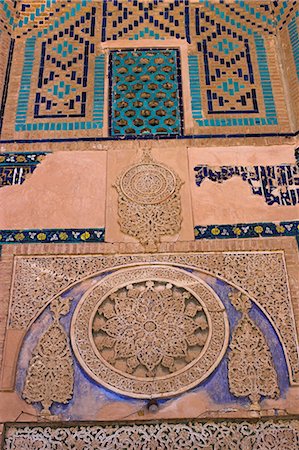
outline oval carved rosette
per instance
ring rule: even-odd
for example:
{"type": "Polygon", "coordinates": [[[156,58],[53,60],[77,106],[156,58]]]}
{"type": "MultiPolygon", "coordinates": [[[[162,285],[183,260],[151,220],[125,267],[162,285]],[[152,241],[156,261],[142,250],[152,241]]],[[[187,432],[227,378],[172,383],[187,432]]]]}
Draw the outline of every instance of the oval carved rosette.
{"type": "Polygon", "coordinates": [[[81,366],[96,382],[118,393],[137,398],[162,398],[179,394],[201,383],[217,366],[225,353],[228,343],[229,329],[227,316],[224,307],[216,293],[200,279],[180,269],[161,265],[148,265],[118,271],[104,278],[84,294],[76,309],[72,320],[71,333],[71,340],[74,352],[81,366]]]}

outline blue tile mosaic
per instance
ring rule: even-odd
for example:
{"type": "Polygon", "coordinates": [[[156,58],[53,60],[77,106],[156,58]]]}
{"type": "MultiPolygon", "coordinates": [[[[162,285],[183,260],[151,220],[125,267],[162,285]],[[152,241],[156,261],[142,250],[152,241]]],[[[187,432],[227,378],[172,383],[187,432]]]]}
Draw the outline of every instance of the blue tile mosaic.
{"type": "Polygon", "coordinates": [[[197,225],[194,229],[196,240],[203,239],[222,239],[241,238],[239,239],[247,238],[272,237],[295,236],[299,241],[299,221],[288,221],[286,222],[276,222],[278,223],[270,222],[248,223],[229,224],[225,225],[197,225]]]}
{"type": "Polygon", "coordinates": [[[294,206],[299,203],[299,167],[295,164],[284,164],[276,166],[254,166],[250,167],[242,166],[232,166],[210,167],[206,165],[199,165],[194,167],[195,175],[195,181],[197,186],[201,186],[202,183],[206,178],[214,182],[222,183],[230,179],[234,176],[240,177],[250,185],[252,193],[256,195],[263,196],[267,205],[294,206]]]}
{"type": "MultiPolygon", "coordinates": [[[[179,44],[193,43],[189,50],[189,62],[192,115],[199,129],[210,128],[207,132],[198,132],[189,136],[184,135],[182,97],[178,99],[180,113],[175,126],[163,124],[164,132],[158,133],[155,127],[144,127],[145,133],[124,133],[118,129],[114,134],[112,123],[115,118],[110,116],[110,138],[117,139],[143,137],[196,138],[239,137],[296,136],[288,129],[283,130],[277,117],[275,98],[279,93],[271,80],[273,73],[273,62],[267,53],[267,36],[274,34],[276,26],[288,28],[298,76],[298,21],[297,0],[255,3],[244,0],[236,0],[232,2],[204,0],[193,2],[186,0],[150,0],[146,3],[138,0],[104,0],[100,3],[90,0],[74,1],[42,0],[37,4],[29,1],[21,5],[19,19],[13,13],[14,1],[1,0],[0,5],[16,37],[26,37],[27,41],[16,116],[15,132],[30,132],[30,138],[25,142],[34,142],[35,131],[64,132],[61,140],[72,141],[72,132],[88,129],[87,138],[93,134],[92,140],[101,140],[103,132],[105,91],[104,85],[106,60],[100,42],[116,41],[120,39],[142,43],[142,39],[151,39],[154,45],[157,40],[171,39],[179,44]],[[235,133],[218,131],[227,128],[236,129],[235,133]],[[94,86],[93,90],[87,89],[87,84],[94,86]]],[[[58,137],[43,139],[39,133],[39,142],[57,141],[58,137]]],[[[0,116],[0,129],[6,99],[4,99],[0,116]]],[[[9,77],[5,84],[7,93],[9,77]]],[[[178,82],[180,88],[181,80],[179,75],[178,82]]],[[[154,116],[153,123],[158,119],[154,116]]]]}
{"type": "MultiPolygon", "coordinates": [[[[75,21],[59,31],[49,32],[47,39],[43,40],[36,36],[29,37],[26,42],[24,63],[16,117],[15,131],[60,130],[69,131],[76,130],[102,128],[103,124],[104,59],[103,54],[95,58],[95,73],[91,74],[89,68],[89,61],[95,50],[94,38],[95,30],[96,8],[91,6],[90,10],[79,16],[77,15],[75,21]],[[34,105],[30,104],[31,81],[35,62],[35,52],[38,47],[40,55],[37,86],[35,88],[35,98],[34,105]],[[94,98],[90,100],[87,85],[92,76],[94,77],[94,98]],[[87,120],[87,103],[93,100],[93,113],[92,120],[87,120]],[[47,121],[33,120],[34,119],[48,119],[47,121]]],[[[78,9],[71,11],[74,17],[78,11],[78,9]]]]}
{"type": "Polygon", "coordinates": [[[136,39],[146,37],[146,34],[155,39],[163,39],[168,38],[185,39],[190,43],[189,22],[189,0],[171,0],[166,2],[163,0],[150,0],[146,2],[137,0],[129,0],[125,2],[121,0],[103,0],[102,21],[102,42],[121,39],[136,39]]]}
{"type": "Polygon", "coordinates": [[[294,62],[295,62],[297,77],[299,81],[299,11],[296,11],[296,15],[293,17],[288,26],[289,34],[292,48],[294,57],[294,62]]]}
{"type": "MultiPolygon", "coordinates": [[[[213,4],[205,1],[206,10],[195,8],[195,34],[197,38],[197,45],[199,56],[189,55],[190,88],[192,97],[192,115],[200,127],[227,127],[276,125],[278,123],[271,81],[264,42],[264,37],[250,28],[232,18],[213,4]],[[255,73],[252,61],[252,47],[254,47],[257,55],[259,73],[255,73]],[[258,98],[258,80],[259,76],[261,81],[263,97],[258,98]],[[219,21],[211,18],[211,12],[220,17],[219,21]],[[261,104],[265,109],[265,117],[261,111],[261,104]]],[[[245,7],[244,1],[239,4],[245,7]]]]}
{"type": "Polygon", "coordinates": [[[104,242],[105,229],[101,228],[93,229],[85,228],[83,229],[37,229],[15,230],[0,230],[0,245],[7,244],[50,243],[82,243],[86,242],[93,243],[97,243],[104,242]]]}
{"type": "Polygon", "coordinates": [[[181,75],[179,51],[173,49],[130,49],[126,50],[115,50],[110,53],[109,67],[110,87],[110,117],[109,130],[111,136],[134,135],[164,135],[168,136],[182,134],[183,122],[181,118],[182,110],[181,75]]]}
{"type": "Polygon", "coordinates": [[[27,176],[33,173],[39,163],[44,159],[47,154],[46,152],[40,152],[36,153],[28,152],[22,153],[0,153],[0,187],[21,184],[24,182],[27,176]]]}

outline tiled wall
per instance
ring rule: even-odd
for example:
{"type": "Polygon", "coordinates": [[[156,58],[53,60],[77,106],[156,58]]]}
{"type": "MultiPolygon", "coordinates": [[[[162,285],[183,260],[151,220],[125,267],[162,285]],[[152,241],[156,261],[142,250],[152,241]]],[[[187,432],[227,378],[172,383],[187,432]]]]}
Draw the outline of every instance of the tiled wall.
{"type": "Polygon", "coordinates": [[[0,133],[1,135],[2,118],[4,110],[4,106],[6,98],[6,94],[8,85],[8,77],[7,68],[9,64],[13,49],[13,28],[15,17],[16,12],[17,2],[13,0],[0,0],[0,133]]]}
{"type": "Polygon", "coordinates": [[[287,88],[290,94],[288,99],[292,117],[292,128],[298,130],[299,124],[299,13],[298,4],[295,2],[289,1],[291,2],[283,2],[285,9],[281,6],[281,15],[278,16],[277,27],[277,34],[278,34],[281,47],[282,62],[285,69],[284,74],[286,78],[287,88]]]}
{"type": "MultiPolygon", "coordinates": [[[[296,100],[292,103],[285,91],[288,87],[293,93],[298,87],[295,66],[297,59],[297,1],[245,1],[225,2],[213,0],[130,1],[112,0],[100,2],[91,0],[74,1],[43,0],[19,4],[19,16],[14,22],[8,17],[16,38],[9,89],[10,107],[5,110],[2,139],[44,139],[46,130],[48,139],[83,137],[95,138],[108,137],[116,138],[143,136],[171,137],[200,136],[215,138],[220,135],[233,135],[243,138],[250,135],[261,136],[290,135],[296,131],[295,116],[296,100]],[[183,66],[182,77],[176,60],[175,86],[172,93],[177,103],[174,108],[178,115],[172,128],[173,117],[163,116],[163,126],[155,110],[153,118],[150,107],[140,107],[140,99],[134,90],[138,83],[131,82],[124,88],[131,97],[130,115],[131,119],[116,116],[120,111],[115,111],[114,85],[122,82],[115,79],[105,83],[105,77],[120,69],[125,79],[126,63],[115,68],[111,50],[115,49],[156,48],[162,45],[166,48],[175,48],[183,66]],[[282,78],[279,48],[292,57],[285,84],[282,78]],[[115,132],[111,124],[114,120],[123,122],[122,128],[115,132]],[[132,125],[134,120],[141,124],[137,128],[132,125]],[[283,45],[278,45],[277,33],[283,45]]],[[[146,102],[156,102],[160,87],[158,82],[156,90],[149,87],[157,74],[152,74],[148,79],[144,78],[142,88],[148,91],[149,96],[146,102]]]]}

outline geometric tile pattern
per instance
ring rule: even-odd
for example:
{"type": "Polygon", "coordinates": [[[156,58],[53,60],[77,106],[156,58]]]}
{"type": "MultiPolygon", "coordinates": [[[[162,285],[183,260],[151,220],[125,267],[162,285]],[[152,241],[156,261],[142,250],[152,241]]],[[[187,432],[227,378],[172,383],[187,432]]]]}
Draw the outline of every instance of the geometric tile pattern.
{"type": "Polygon", "coordinates": [[[273,9],[273,13],[275,24],[280,29],[278,30],[282,30],[283,26],[288,23],[294,12],[298,6],[298,0],[273,0],[271,6],[273,9]]]}
{"type": "MultiPolygon", "coordinates": [[[[14,51],[18,51],[19,36],[26,40],[25,53],[15,114],[15,132],[29,132],[30,138],[34,138],[34,132],[42,131],[63,132],[62,138],[72,137],[72,132],[79,130],[91,130],[86,137],[101,137],[104,122],[104,112],[110,108],[103,103],[108,93],[104,92],[105,68],[110,62],[100,46],[109,41],[150,39],[153,44],[150,48],[154,49],[156,40],[172,39],[174,43],[190,43],[188,50],[192,115],[195,124],[203,130],[205,135],[214,136],[220,128],[226,133],[232,133],[224,127],[235,128],[234,133],[266,133],[289,132],[286,108],[279,105],[275,98],[282,95],[282,89],[276,81],[272,82],[270,77],[279,75],[274,56],[269,54],[267,39],[274,34],[276,27],[285,24],[289,32],[298,74],[298,26],[294,16],[297,0],[283,1],[265,0],[261,2],[237,0],[227,2],[206,0],[193,1],[185,0],[150,0],[146,2],[137,0],[104,0],[100,2],[92,0],[75,1],[41,0],[22,2],[20,8],[20,17],[15,21],[11,0],[0,0],[8,20],[15,29],[16,43],[14,51]]],[[[125,113],[137,115],[137,109],[115,110],[116,103],[112,101],[109,117],[105,118],[110,124],[109,134],[114,138],[162,135],[172,137],[183,136],[183,110],[179,69],[177,69],[178,95],[176,99],[176,116],[157,116],[156,111],[147,107],[143,113],[150,114],[146,117],[122,117],[125,113]],[[114,118],[113,113],[119,113],[121,117],[114,118]],[[130,125],[118,126],[126,122],[130,125]],[[137,127],[134,120],[141,124],[137,127]]],[[[4,117],[4,135],[7,130],[4,117]]],[[[143,49],[141,40],[140,45],[139,52],[143,49]]],[[[283,98],[279,100],[283,106],[283,98]]]]}
{"type": "Polygon", "coordinates": [[[37,165],[44,159],[47,154],[46,152],[30,153],[23,152],[21,153],[0,153],[0,187],[14,185],[23,183],[28,175],[32,174],[36,168],[37,165]]]}
{"type": "Polygon", "coordinates": [[[0,28],[7,31],[11,36],[11,34],[15,21],[15,11],[17,3],[15,0],[0,0],[0,28]]]}
{"type": "Polygon", "coordinates": [[[189,43],[189,0],[174,0],[165,2],[164,0],[150,0],[146,2],[137,0],[130,0],[125,2],[121,0],[103,0],[102,29],[102,42],[120,39],[138,39],[138,37],[153,37],[156,39],[173,38],[180,39],[186,39],[189,43]]]}
{"type": "MultiPolygon", "coordinates": [[[[191,92],[193,117],[199,126],[239,126],[270,125],[277,124],[276,112],[263,35],[249,28],[247,21],[243,21],[243,17],[240,13],[237,20],[227,13],[227,8],[220,9],[210,2],[205,2],[205,8],[194,7],[193,36],[196,41],[199,55],[189,55],[190,86],[191,92]],[[262,93],[257,89],[260,84],[262,88],[262,93]],[[254,66],[253,61],[254,57],[258,63],[254,66]]],[[[225,5],[230,11],[235,8],[230,5],[225,5]]],[[[245,8],[244,2],[238,2],[239,6],[245,8]]]]}
{"type": "Polygon", "coordinates": [[[250,185],[253,194],[263,196],[267,205],[294,206],[299,203],[299,167],[295,164],[284,164],[276,166],[254,166],[250,167],[240,166],[232,166],[210,167],[206,165],[199,165],[194,168],[196,185],[199,187],[206,178],[214,182],[221,183],[235,176],[240,177],[250,185]]]}
{"type": "Polygon", "coordinates": [[[172,49],[145,49],[110,51],[109,73],[110,77],[110,135],[174,135],[181,134],[181,122],[180,113],[182,109],[181,102],[181,80],[179,51],[172,49]]]}
{"type": "Polygon", "coordinates": [[[39,67],[37,84],[35,91],[34,105],[29,105],[30,84],[37,38],[34,36],[27,39],[24,64],[16,122],[16,130],[27,130],[36,129],[43,130],[54,129],[59,130],[80,128],[101,126],[101,120],[93,124],[67,122],[50,122],[26,123],[32,114],[34,119],[86,118],[86,110],[88,90],[89,60],[94,51],[95,7],[82,14],[62,29],[50,33],[46,40],[42,40],[40,47],[39,67]]]}

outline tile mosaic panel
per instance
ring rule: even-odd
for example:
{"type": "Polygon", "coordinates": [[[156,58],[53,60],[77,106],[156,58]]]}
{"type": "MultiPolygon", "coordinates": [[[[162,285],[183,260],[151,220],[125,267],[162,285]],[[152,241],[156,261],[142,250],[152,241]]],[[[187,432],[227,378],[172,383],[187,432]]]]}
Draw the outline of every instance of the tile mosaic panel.
{"type": "Polygon", "coordinates": [[[13,26],[14,18],[16,11],[15,7],[17,2],[13,0],[0,0],[0,135],[1,133],[2,125],[5,103],[6,101],[8,84],[10,72],[11,58],[13,50],[14,43],[13,34],[13,26]]]}
{"type": "Polygon", "coordinates": [[[182,134],[182,106],[180,57],[178,51],[173,49],[138,49],[134,50],[127,50],[111,51],[109,65],[110,89],[110,122],[109,131],[112,136],[135,135],[175,135],[182,134]]]}
{"type": "Polygon", "coordinates": [[[163,39],[168,38],[185,39],[190,43],[189,30],[189,0],[177,0],[166,2],[163,0],[151,0],[146,2],[137,0],[121,1],[123,0],[103,0],[103,7],[102,32],[102,42],[121,39],[132,39],[137,40],[141,38],[163,39]]]}
{"type": "Polygon", "coordinates": [[[250,185],[253,194],[263,196],[268,205],[293,206],[299,203],[299,169],[297,164],[285,164],[276,166],[254,166],[250,167],[242,166],[232,166],[210,167],[206,165],[199,165],[194,168],[196,185],[201,187],[202,181],[206,178],[214,182],[221,183],[232,178],[234,176],[239,176],[250,185]]]}
{"type": "Polygon", "coordinates": [[[93,7],[76,15],[74,20],[70,20],[68,24],[48,34],[46,39],[39,36],[33,36],[27,39],[25,50],[25,56],[16,119],[16,131],[35,130],[68,130],[102,128],[102,120],[104,65],[104,59],[102,55],[96,57],[94,74],[90,73],[90,58],[94,56],[95,50],[95,31],[96,9],[93,7]],[[94,101],[93,116],[88,119],[87,106],[88,96],[92,96],[87,85],[92,81],[92,75],[94,75],[94,92],[100,98],[94,101]],[[34,90],[34,103],[30,103],[30,93],[32,88],[30,84],[32,73],[36,69],[34,64],[36,51],[39,55],[39,61],[37,85],[34,90]]]}
{"type": "Polygon", "coordinates": [[[45,157],[47,153],[43,152],[35,153],[0,153],[0,187],[21,184],[24,182],[28,175],[32,174],[36,168],[36,167],[45,157]]]}
{"type": "Polygon", "coordinates": [[[293,12],[298,8],[298,0],[273,0],[271,6],[273,9],[273,17],[275,25],[281,30],[283,29],[284,25],[286,25],[289,21],[292,16],[293,12]]]}
{"type": "Polygon", "coordinates": [[[37,30],[46,34],[50,31],[53,31],[60,24],[64,24],[69,18],[73,18],[89,4],[93,0],[80,0],[82,1],[67,0],[63,1],[59,0],[35,0],[31,1],[21,2],[19,8],[19,17],[15,19],[14,25],[15,33],[17,38],[28,35],[32,32],[36,33],[37,30]]]}
{"type": "Polygon", "coordinates": [[[193,10],[192,23],[192,37],[197,43],[198,55],[189,55],[190,85],[193,117],[199,127],[228,127],[276,125],[278,123],[273,91],[265,46],[265,33],[272,34],[270,29],[263,30],[264,36],[260,31],[260,25],[244,17],[249,15],[258,16],[272,28],[270,18],[253,9],[248,8],[244,2],[238,2],[234,5],[230,4],[219,5],[212,2],[205,1],[201,7],[195,6],[193,10]],[[244,8],[243,15],[238,10],[244,8]]]}
{"type": "MultiPolygon", "coordinates": [[[[230,2],[203,0],[196,2],[188,0],[151,0],[147,2],[136,0],[107,0],[100,2],[90,0],[74,1],[43,0],[23,2],[19,8],[19,18],[15,19],[8,8],[9,0],[2,0],[1,4],[6,10],[6,19],[15,30],[17,52],[21,41],[26,40],[24,60],[16,114],[15,130],[22,138],[27,131],[32,138],[42,139],[42,131],[62,132],[63,138],[70,138],[84,130],[84,135],[100,139],[103,134],[103,125],[108,117],[103,117],[106,110],[104,84],[105,58],[101,48],[101,43],[125,40],[139,41],[142,50],[142,39],[151,39],[153,43],[170,39],[179,44],[188,43],[191,99],[194,129],[187,133],[195,137],[215,137],[222,133],[236,137],[252,134],[256,136],[283,134],[290,135],[290,128],[281,83],[277,82],[279,70],[275,56],[269,45],[277,25],[288,27],[296,63],[296,42],[297,28],[294,16],[298,1],[266,1],[260,2],[237,0],[230,2]]],[[[185,137],[183,131],[175,130],[163,123],[165,131],[160,135],[153,125],[143,134],[149,136],[185,137]]],[[[113,132],[111,125],[109,134],[115,139],[135,136],[139,133],[113,132]]],[[[14,114],[10,114],[4,122],[3,139],[11,134],[10,124],[14,114]]],[[[180,114],[184,113],[183,106],[179,99],[180,114]]],[[[177,122],[173,128],[183,128],[177,122]]],[[[153,123],[158,119],[154,116],[153,123]]]]}
{"type": "Polygon", "coordinates": [[[289,34],[293,55],[296,68],[296,72],[298,80],[299,80],[299,11],[296,11],[296,13],[289,22],[288,27],[289,34]]]}
{"type": "Polygon", "coordinates": [[[16,8],[18,5],[18,1],[14,0],[0,0],[0,30],[1,28],[5,30],[6,30],[10,35],[12,31],[15,23],[15,16],[16,8]]]}

